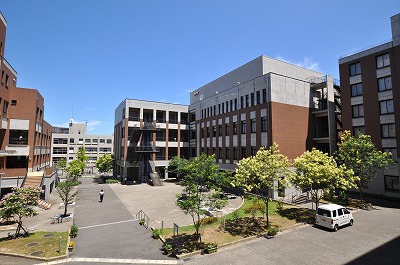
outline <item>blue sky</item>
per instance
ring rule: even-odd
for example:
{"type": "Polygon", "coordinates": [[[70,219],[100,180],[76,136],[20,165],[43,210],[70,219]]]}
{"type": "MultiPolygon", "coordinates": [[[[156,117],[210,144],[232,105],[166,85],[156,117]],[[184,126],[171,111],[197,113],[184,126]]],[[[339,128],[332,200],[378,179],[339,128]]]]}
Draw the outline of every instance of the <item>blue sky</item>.
{"type": "Polygon", "coordinates": [[[184,104],[189,104],[189,92],[261,55],[280,59],[338,77],[338,59],[342,56],[391,39],[390,17],[400,12],[400,2],[396,0],[377,1],[373,0],[300,1],[234,0],[204,0],[200,1],[182,0],[56,0],[1,0],[0,9],[7,21],[5,56],[18,73],[18,86],[38,89],[45,99],[45,118],[52,126],[66,126],[72,116],[78,122],[88,121],[89,134],[112,134],[115,108],[126,98],[130,98],[184,104]]]}

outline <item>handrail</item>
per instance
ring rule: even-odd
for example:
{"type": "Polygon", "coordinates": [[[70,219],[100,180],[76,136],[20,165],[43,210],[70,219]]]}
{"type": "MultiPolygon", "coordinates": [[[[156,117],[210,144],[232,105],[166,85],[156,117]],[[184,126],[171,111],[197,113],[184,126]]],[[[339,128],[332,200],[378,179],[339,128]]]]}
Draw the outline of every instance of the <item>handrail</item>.
{"type": "Polygon", "coordinates": [[[136,219],[138,219],[140,223],[143,219],[143,225],[147,230],[148,228],[148,227],[150,219],[147,215],[143,210],[140,210],[136,215],[136,219]]]}
{"type": "Polygon", "coordinates": [[[27,175],[28,171],[26,171],[26,174],[23,181],[22,182],[20,187],[21,189],[24,185],[27,178],[28,173],[27,175]]]}

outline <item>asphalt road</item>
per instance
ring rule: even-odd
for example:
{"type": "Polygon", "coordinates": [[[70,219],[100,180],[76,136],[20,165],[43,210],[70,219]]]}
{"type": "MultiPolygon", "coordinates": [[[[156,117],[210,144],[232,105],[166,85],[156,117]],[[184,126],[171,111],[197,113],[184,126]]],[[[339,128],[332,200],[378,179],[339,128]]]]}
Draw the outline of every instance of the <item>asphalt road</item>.
{"type": "Polygon", "coordinates": [[[305,226],[297,230],[279,234],[273,239],[259,238],[243,244],[220,249],[217,253],[203,256],[195,256],[185,259],[185,264],[189,265],[224,264],[238,264],[242,265],[251,264],[322,264],[326,265],[331,264],[400,264],[400,208],[385,208],[379,207],[375,210],[370,211],[360,210],[354,213],[355,223],[353,227],[343,227],[337,233],[314,226],[305,226]]]}

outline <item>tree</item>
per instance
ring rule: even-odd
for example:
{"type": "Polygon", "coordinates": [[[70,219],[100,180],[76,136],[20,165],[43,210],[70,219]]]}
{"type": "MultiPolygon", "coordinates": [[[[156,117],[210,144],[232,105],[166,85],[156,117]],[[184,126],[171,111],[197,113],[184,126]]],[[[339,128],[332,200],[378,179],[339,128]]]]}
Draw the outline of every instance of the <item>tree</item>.
{"type": "Polygon", "coordinates": [[[105,154],[102,156],[100,156],[96,162],[96,167],[97,167],[99,172],[101,173],[110,172],[113,170],[115,161],[114,156],[111,154],[105,154]]]}
{"type": "Polygon", "coordinates": [[[214,163],[214,155],[210,156],[203,154],[199,157],[197,157],[190,161],[185,159],[179,162],[177,167],[175,168],[175,172],[180,172],[183,178],[181,184],[184,188],[182,193],[177,195],[178,199],[176,203],[183,211],[186,214],[191,215],[196,232],[195,233],[197,239],[201,242],[201,236],[199,232],[203,220],[202,218],[206,212],[205,208],[209,207],[221,209],[225,204],[227,199],[221,199],[219,195],[219,189],[216,184],[219,173],[219,165],[214,163]]]}
{"type": "Polygon", "coordinates": [[[267,225],[269,227],[269,215],[268,213],[270,197],[270,191],[277,189],[277,185],[285,186],[288,177],[292,172],[289,159],[284,155],[279,152],[277,143],[268,148],[262,147],[257,151],[256,156],[245,158],[238,162],[236,170],[236,179],[232,184],[236,186],[242,186],[247,192],[254,193],[256,197],[261,199],[265,204],[265,213],[267,225]]]}
{"type": "Polygon", "coordinates": [[[66,167],[66,159],[64,158],[62,158],[58,161],[57,166],[58,168],[62,169],[62,173],[65,173],[63,172],[66,167]]]}
{"type": "Polygon", "coordinates": [[[169,162],[167,169],[168,172],[176,174],[178,178],[186,173],[185,170],[186,167],[189,162],[189,160],[175,156],[169,162]]]}
{"type": "Polygon", "coordinates": [[[38,201],[41,190],[36,187],[25,187],[23,188],[13,188],[12,192],[4,196],[0,203],[0,208],[3,213],[3,217],[7,219],[13,218],[18,225],[16,229],[15,235],[17,238],[20,234],[22,228],[26,236],[28,233],[23,226],[23,218],[32,217],[37,215],[37,211],[33,207],[38,205],[38,201]]]}
{"type": "Polygon", "coordinates": [[[83,174],[83,170],[84,172],[85,165],[82,161],[78,160],[74,160],[70,162],[68,168],[67,166],[66,170],[69,174],[69,180],[72,181],[77,181],[79,177],[81,177],[83,174]]]}
{"type": "Polygon", "coordinates": [[[57,191],[59,194],[64,204],[64,212],[63,217],[67,216],[67,212],[68,204],[72,203],[74,199],[78,192],[76,191],[74,191],[75,186],[79,185],[78,184],[77,182],[73,181],[66,181],[64,182],[59,182],[57,186],[57,191]]]}
{"type": "Polygon", "coordinates": [[[367,182],[375,178],[376,178],[378,170],[396,162],[392,158],[392,154],[388,152],[382,152],[377,150],[371,139],[371,136],[359,133],[357,137],[352,136],[350,131],[346,130],[341,138],[341,141],[338,145],[338,150],[336,153],[336,159],[340,164],[344,164],[347,168],[352,169],[355,175],[359,177],[359,178],[356,184],[360,194],[360,198],[362,201],[362,194],[367,182]]]}
{"type": "Polygon", "coordinates": [[[87,156],[86,155],[86,150],[84,146],[80,147],[77,153],[77,160],[81,161],[82,163],[86,164],[87,160],[88,162],[89,157],[87,156]]]}
{"type": "Polygon", "coordinates": [[[354,187],[358,178],[354,175],[352,170],[347,168],[343,165],[338,166],[334,158],[314,148],[311,151],[307,151],[293,161],[296,172],[291,178],[291,182],[302,189],[310,189],[312,199],[315,203],[317,208],[319,202],[323,195],[321,192],[330,191],[339,188],[343,190],[354,187]]]}

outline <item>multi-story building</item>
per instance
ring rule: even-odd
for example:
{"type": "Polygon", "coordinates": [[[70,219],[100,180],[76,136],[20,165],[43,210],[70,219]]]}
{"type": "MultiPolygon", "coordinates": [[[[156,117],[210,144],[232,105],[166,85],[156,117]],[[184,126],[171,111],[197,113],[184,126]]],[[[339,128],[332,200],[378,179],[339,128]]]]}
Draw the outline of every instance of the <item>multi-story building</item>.
{"type": "Polygon", "coordinates": [[[246,64],[193,91],[190,96],[190,113],[195,116],[195,121],[190,124],[195,128],[196,141],[190,144],[196,151],[196,156],[201,153],[214,154],[222,170],[234,170],[238,160],[255,154],[261,146],[270,146],[274,143],[278,144],[281,152],[292,159],[300,155],[305,151],[314,147],[331,154],[336,150],[336,143],[340,127],[340,98],[338,82],[330,77],[318,72],[264,56],[260,56],[246,64]]]}
{"type": "Polygon", "coordinates": [[[52,170],[50,162],[50,152],[52,127],[44,119],[44,99],[37,89],[21,88],[16,87],[17,81],[17,73],[4,57],[4,50],[5,44],[7,23],[3,15],[0,12],[0,67],[1,73],[0,96],[0,146],[0,172],[1,176],[0,185],[0,195],[9,191],[13,187],[19,187],[25,183],[26,176],[35,175],[30,172],[40,172],[37,185],[46,190],[46,194],[54,187],[54,179],[45,177],[52,175],[52,170]],[[46,189],[47,185],[51,188],[46,189]]]}
{"type": "Polygon", "coordinates": [[[131,99],[126,99],[115,109],[114,140],[115,145],[114,152],[116,160],[116,166],[113,175],[121,177],[124,182],[133,183],[133,182],[140,183],[151,181],[156,185],[160,178],[168,178],[168,173],[164,171],[170,159],[175,156],[188,158],[190,153],[189,146],[189,121],[188,106],[182,105],[131,99]]]}
{"type": "Polygon", "coordinates": [[[52,137],[52,163],[58,163],[63,157],[68,165],[70,161],[77,159],[77,152],[83,147],[85,148],[86,154],[89,158],[86,166],[85,173],[92,174],[97,172],[95,165],[96,162],[99,157],[105,154],[113,154],[113,135],[93,135],[87,134],[87,123],[76,123],[71,118],[68,128],[54,127],[52,137]]]}
{"type": "MultiPolygon", "coordinates": [[[[399,90],[400,86],[400,14],[391,17],[392,40],[339,59],[339,63],[342,95],[343,123],[343,128],[352,131],[356,136],[359,132],[370,135],[378,150],[391,152],[395,161],[398,161],[398,152],[400,145],[400,94],[399,90]]],[[[400,198],[399,171],[399,163],[381,171],[375,180],[371,181],[366,188],[367,193],[400,198]]]]}

